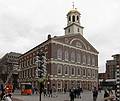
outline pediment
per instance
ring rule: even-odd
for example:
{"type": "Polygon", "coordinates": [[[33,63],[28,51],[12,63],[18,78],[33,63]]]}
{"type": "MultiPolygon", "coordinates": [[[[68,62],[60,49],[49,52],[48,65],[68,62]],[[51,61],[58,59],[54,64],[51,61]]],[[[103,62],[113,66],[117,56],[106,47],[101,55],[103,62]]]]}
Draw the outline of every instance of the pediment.
{"type": "Polygon", "coordinates": [[[78,34],[73,34],[75,35],[71,34],[73,35],[66,35],[58,37],[52,38],[57,41],[68,45],[73,46],[77,48],[83,49],[88,51],[98,53],[98,51],[85,39],[82,35],[78,34]]]}

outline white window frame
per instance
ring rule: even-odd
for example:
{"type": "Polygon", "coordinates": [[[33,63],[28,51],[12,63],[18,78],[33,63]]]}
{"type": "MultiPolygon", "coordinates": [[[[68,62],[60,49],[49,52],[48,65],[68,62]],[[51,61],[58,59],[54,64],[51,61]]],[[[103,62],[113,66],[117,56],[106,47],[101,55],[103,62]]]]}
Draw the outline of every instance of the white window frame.
{"type": "Polygon", "coordinates": [[[92,66],[95,66],[95,56],[92,56],[92,66]]]}
{"type": "Polygon", "coordinates": [[[89,54],[88,53],[87,63],[89,66],[91,63],[90,64],[91,60],[91,59],[89,54]]]}
{"type": "Polygon", "coordinates": [[[83,74],[85,71],[85,75],[84,73],[83,76],[84,77],[86,77],[86,70],[85,68],[81,69],[83,70],[83,74]]]}
{"type": "Polygon", "coordinates": [[[87,76],[90,77],[91,77],[91,70],[89,69],[87,69],[87,76]],[[89,75],[88,76],[88,74],[89,74],[89,75]]]}
{"type": "Polygon", "coordinates": [[[64,70],[64,74],[67,75],[69,75],[69,66],[65,66],[64,70]],[[67,74],[65,73],[66,71],[67,68],[67,74]]]}
{"type": "Polygon", "coordinates": [[[78,76],[82,75],[81,74],[81,68],[79,67],[77,67],[77,71],[76,71],[78,76]],[[78,71],[79,69],[79,73],[78,75],[78,71]]]}
{"type": "Polygon", "coordinates": [[[57,51],[57,59],[62,60],[62,49],[60,47],[57,51]]]}
{"type": "Polygon", "coordinates": [[[72,51],[71,54],[71,61],[74,62],[75,62],[75,51],[72,51]]]}
{"type": "Polygon", "coordinates": [[[75,76],[75,67],[71,67],[71,76],[75,76]],[[72,74],[72,69],[74,69],[74,74],[72,74]]]}
{"type": "Polygon", "coordinates": [[[81,54],[79,53],[78,52],[76,56],[77,58],[77,63],[81,63],[81,54]]]}
{"type": "Polygon", "coordinates": [[[83,60],[82,63],[85,64],[86,64],[86,55],[84,53],[82,59],[83,60]]]}
{"type": "Polygon", "coordinates": [[[57,73],[58,75],[62,75],[62,65],[58,64],[57,67],[57,73]],[[60,74],[59,72],[60,69],[60,74]]]}
{"type": "Polygon", "coordinates": [[[65,50],[65,61],[68,61],[69,59],[69,57],[68,50],[65,50]]]}
{"type": "Polygon", "coordinates": [[[57,90],[60,89],[62,89],[62,81],[57,81],[57,90]],[[60,87],[58,87],[58,84],[60,84],[60,87]]]}

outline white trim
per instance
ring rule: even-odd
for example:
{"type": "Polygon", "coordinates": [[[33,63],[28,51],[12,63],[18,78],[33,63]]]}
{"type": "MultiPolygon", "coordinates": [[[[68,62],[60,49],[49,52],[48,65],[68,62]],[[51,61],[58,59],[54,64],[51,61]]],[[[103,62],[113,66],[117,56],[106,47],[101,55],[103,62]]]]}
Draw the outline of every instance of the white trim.
{"type": "Polygon", "coordinates": [[[49,61],[46,63],[50,63],[61,64],[71,66],[75,66],[75,67],[79,66],[83,68],[83,67],[91,69],[98,70],[98,67],[94,67],[84,66],[82,65],[69,63],[57,61],[51,60],[53,61],[49,61]]]}
{"type": "Polygon", "coordinates": [[[84,81],[98,81],[96,79],[92,80],[88,79],[84,79],[74,78],[57,78],[53,77],[48,79],[53,80],[64,80],[62,79],[67,80],[71,80],[84,81]]]}
{"type": "Polygon", "coordinates": [[[74,39],[70,41],[70,43],[71,45],[73,41],[76,40],[81,41],[79,42],[83,43],[83,46],[84,44],[86,51],[87,49],[87,48],[84,42],[81,40],[77,38],[74,38],[74,39]]]}

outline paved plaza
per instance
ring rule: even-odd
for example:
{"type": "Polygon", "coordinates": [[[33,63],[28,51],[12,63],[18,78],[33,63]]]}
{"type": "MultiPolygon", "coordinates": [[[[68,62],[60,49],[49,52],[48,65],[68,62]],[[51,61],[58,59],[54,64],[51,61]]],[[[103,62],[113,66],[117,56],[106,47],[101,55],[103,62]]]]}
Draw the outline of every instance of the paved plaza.
{"type": "MultiPolygon", "coordinates": [[[[57,97],[51,97],[53,98],[46,96],[48,97],[44,97],[42,94],[42,101],[69,101],[69,93],[63,94],[64,93],[59,93],[58,92],[57,97]]],[[[14,94],[13,97],[24,101],[39,101],[39,95],[34,95],[36,94],[32,95],[28,95],[24,96],[26,95],[14,94]]],[[[76,98],[75,101],[93,101],[92,98],[92,92],[90,91],[84,91],[82,94],[82,98],[80,99],[81,98],[76,98]]],[[[98,98],[97,101],[104,101],[103,98],[104,93],[102,90],[102,92],[98,94],[98,98]]]]}

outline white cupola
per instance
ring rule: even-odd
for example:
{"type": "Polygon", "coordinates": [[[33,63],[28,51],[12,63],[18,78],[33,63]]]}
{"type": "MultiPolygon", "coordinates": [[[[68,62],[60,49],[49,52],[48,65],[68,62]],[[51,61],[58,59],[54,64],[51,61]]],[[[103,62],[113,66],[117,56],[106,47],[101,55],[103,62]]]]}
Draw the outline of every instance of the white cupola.
{"type": "Polygon", "coordinates": [[[78,12],[76,8],[74,8],[68,12],[67,17],[67,27],[64,28],[65,32],[65,35],[74,34],[79,34],[83,35],[83,28],[85,28],[81,26],[80,21],[80,14],[81,16],[80,12],[78,12]]]}

